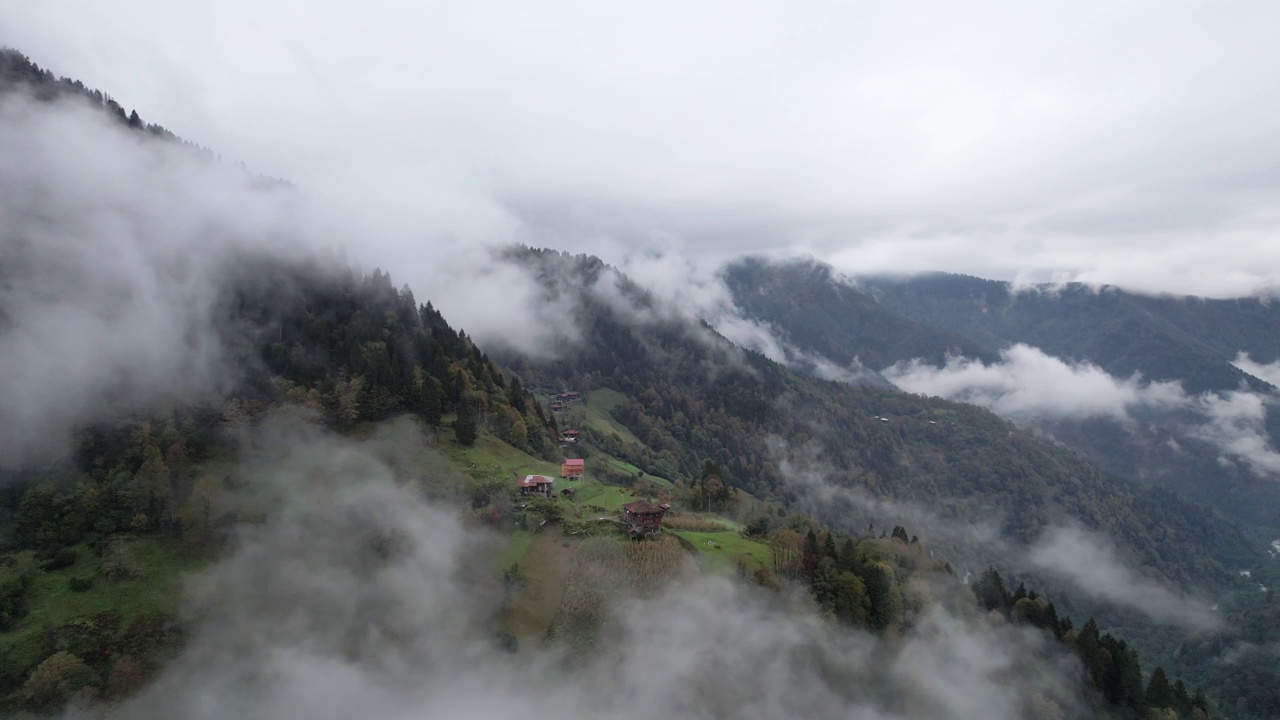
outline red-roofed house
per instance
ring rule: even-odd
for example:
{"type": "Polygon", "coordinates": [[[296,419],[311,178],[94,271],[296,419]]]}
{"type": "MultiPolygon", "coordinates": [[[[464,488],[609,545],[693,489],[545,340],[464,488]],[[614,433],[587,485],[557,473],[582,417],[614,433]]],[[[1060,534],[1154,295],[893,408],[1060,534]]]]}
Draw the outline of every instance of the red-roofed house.
{"type": "Polygon", "coordinates": [[[576,443],[580,437],[580,431],[573,429],[569,429],[561,432],[561,443],[576,443]]]}
{"type": "Polygon", "coordinates": [[[529,495],[534,495],[551,498],[553,493],[553,479],[547,476],[535,475],[525,475],[519,481],[519,491],[522,496],[529,495]]]}
{"type": "Polygon", "coordinates": [[[621,505],[621,519],[628,525],[630,537],[637,538],[652,534],[660,534],[662,519],[666,511],[670,509],[670,504],[655,505],[644,500],[640,500],[621,505]]]}
{"type": "Polygon", "coordinates": [[[583,478],[585,471],[585,461],[582,459],[567,459],[562,463],[561,472],[561,477],[566,478],[583,478]]]}

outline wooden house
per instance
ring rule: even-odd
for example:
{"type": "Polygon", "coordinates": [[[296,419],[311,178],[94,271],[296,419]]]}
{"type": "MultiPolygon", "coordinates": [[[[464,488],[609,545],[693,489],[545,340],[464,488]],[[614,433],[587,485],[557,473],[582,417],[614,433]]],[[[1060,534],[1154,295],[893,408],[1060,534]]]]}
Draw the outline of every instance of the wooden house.
{"type": "Polygon", "coordinates": [[[539,475],[525,475],[520,479],[518,484],[520,495],[525,496],[539,496],[549,498],[553,496],[553,478],[539,475]]]}
{"type": "Polygon", "coordinates": [[[662,518],[670,507],[669,504],[656,505],[643,500],[639,500],[621,506],[621,519],[628,529],[630,537],[634,539],[661,533],[662,518]]]}
{"type": "Polygon", "coordinates": [[[583,477],[585,472],[585,461],[582,459],[567,459],[562,463],[561,470],[561,478],[575,478],[579,479],[583,477]]]}

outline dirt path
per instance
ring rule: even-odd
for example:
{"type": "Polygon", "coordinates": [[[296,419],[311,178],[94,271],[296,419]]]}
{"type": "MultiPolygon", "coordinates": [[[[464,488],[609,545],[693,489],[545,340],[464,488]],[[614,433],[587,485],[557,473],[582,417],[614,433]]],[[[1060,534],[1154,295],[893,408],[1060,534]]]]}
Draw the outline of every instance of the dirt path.
{"type": "Polygon", "coordinates": [[[559,607],[578,540],[563,536],[558,528],[549,528],[536,534],[518,565],[525,582],[524,588],[518,600],[509,608],[506,618],[507,631],[517,638],[522,647],[532,647],[540,644],[559,607]]]}

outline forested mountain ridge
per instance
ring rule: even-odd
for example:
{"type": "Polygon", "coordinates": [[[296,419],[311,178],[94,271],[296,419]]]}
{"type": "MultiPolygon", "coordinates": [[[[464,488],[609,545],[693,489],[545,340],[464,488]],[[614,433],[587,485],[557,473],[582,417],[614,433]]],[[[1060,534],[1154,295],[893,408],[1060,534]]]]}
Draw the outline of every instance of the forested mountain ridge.
{"type": "MultiPolygon", "coordinates": [[[[101,111],[108,117],[126,127],[184,147],[203,159],[211,161],[222,160],[212,150],[180,137],[161,125],[144,121],[135,109],[128,111],[116,99],[100,90],[86,86],[79,80],[57,75],[33,62],[25,55],[15,49],[0,46],[0,97],[16,92],[41,102],[70,100],[101,111]]],[[[286,186],[290,184],[283,180],[256,174],[253,179],[267,187],[286,186]]]]}
{"type": "Polygon", "coordinates": [[[959,334],[917,322],[890,310],[851,284],[837,278],[830,266],[816,262],[777,263],[750,257],[737,260],[723,268],[721,275],[737,306],[749,317],[766,322],[789,343],[811,350],[844,367],[856,361],[873,370],[881,370],[895,363],[920,358],[932,363],[943,364],[949,355],[960,355],[993,361],[998,357],[990,343],[978,342],[959,334]]]}

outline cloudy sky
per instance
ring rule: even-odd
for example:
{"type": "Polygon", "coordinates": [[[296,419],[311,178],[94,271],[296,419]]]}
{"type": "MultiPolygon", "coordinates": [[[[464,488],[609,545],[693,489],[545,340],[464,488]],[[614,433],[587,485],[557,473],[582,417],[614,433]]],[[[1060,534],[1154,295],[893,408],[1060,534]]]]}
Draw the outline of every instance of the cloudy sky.
{"type": "Polygon", "coordinates": [[[1011,279],[1073,279],[1218,296],[1277,290],[1280,281],[1280,58],[1269,32],[1280,23],[1280,5],[1253,2],[857,3],[816,0],[801,4],[752,0],[621,4],[570,0],[446,3],[375,0],[359,4],[232,0],[188,2],[44,0],[0,6],[0,42],[20,49],[42,65],[108,91],[150,120],[263,172],[292,179],[320,204],[358,225],[372,217],[383,241],[408,251],[441,236],[481,244],[516,239],[601,254],[616,262],[655,241],[709,264],[741,252],[812,253],[848,272],[943,269],[1011,279]]]}

